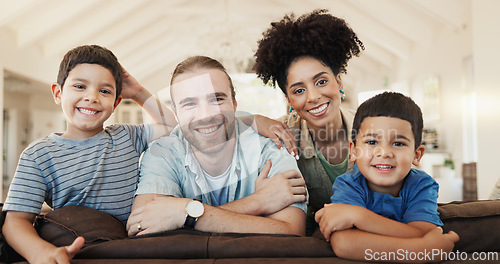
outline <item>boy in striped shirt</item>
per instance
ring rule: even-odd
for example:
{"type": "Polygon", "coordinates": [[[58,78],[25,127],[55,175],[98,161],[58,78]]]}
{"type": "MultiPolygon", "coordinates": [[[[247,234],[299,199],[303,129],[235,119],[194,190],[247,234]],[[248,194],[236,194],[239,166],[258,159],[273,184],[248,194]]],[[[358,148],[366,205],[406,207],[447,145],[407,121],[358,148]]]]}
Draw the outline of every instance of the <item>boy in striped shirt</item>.
{"type": "Polygon", "coordinates": [[[57,83],[52,84],[52,93],[56,104],[61,105],[67,124],[65,133],[55,133],[31,143],[22,153],[2,211],[7,211],[5,223],[2,231],[8,243],[29,262],[50,263],[67,263],[83,245],[83,238],[79,237],[70,246],[58,248],[40,238],[33,225],[36,215],[40,213],[44,201],[54,209],[70,205],[80,205],[96,209],[113,215],[125,224],[130,213],[139,174],[138,164],[141,153],[147,148],[148,142],[168,134],[177,123],[171,113],[131,76],[122,68],[114,54],[105,48],[95,45],[87,45],[74,48],[65,55],[60,65],[57,83]],[[129,125],[119,124],[104,127],[104,123],[112,114],[123,98],[135,100],[152,117],[156,124],[129,125]]]}

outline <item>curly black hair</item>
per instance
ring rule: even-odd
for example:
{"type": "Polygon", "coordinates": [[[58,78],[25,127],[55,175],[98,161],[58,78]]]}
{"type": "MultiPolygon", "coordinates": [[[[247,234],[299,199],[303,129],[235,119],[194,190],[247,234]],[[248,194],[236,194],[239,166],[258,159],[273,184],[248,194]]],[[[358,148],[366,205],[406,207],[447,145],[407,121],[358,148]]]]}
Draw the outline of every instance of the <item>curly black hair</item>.
{"type": "Polygon", "coordinates": [[[286,79],[288,68],[293,61],[299,57],[305,56],[309,56],[319,60],[332,70],[334,74],[345,73],[348,60],[355,56],[359,56],[360,51],[365,49],[363,44],[358,38],[354,31],[350,28],[344,20],[336,17],[328,13],[327,9],[320,9],[303,15],[296,19],[294,14],[286,15],[280,21],[271,23],[271,27],[263,33],[263,38],[258,43],[258,47],[255,53],[256,63],[254,67],[258,77],[262,79],[265,84],[270,82],[275,88],[276,82],[281,89],[286,95],[286,79]]]}

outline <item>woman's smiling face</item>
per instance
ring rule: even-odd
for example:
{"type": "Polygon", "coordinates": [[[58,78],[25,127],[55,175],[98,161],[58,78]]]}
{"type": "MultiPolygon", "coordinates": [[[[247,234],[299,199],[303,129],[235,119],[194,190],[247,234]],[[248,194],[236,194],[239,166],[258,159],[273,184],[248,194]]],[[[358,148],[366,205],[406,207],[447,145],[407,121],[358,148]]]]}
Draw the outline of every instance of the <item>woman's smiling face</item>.
{"type": "Polygon", "coordinates": [[[342,86],[340,78],[336,76],[331,69],[320,61],[311,57],[301,57],[291,63],[288,69],[286,90],[289,103],[300,116],[307,121],[309,126],[319,128],[324,127],[334,119],[336,114],[338,114],[341,100],[341,95],[340,90],[342,86]]]}

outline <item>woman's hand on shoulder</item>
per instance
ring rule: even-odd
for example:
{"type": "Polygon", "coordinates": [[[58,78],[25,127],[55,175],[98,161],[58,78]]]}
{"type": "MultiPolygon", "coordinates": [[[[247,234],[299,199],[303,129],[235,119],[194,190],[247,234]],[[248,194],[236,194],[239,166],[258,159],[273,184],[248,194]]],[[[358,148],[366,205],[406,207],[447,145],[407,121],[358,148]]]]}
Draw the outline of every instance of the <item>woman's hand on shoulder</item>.
{"type": "Polygon", "coordinates": [[[299,157],[298,153],[297,144],[294,136],[289,127],[285,124],[279,121],[260,115],[253,115],[254,121],[252,127],[257,133],[270,139],[275,143],[278,148],[283,148],[283,144],[289,153],[297,159],[299,157]]]}

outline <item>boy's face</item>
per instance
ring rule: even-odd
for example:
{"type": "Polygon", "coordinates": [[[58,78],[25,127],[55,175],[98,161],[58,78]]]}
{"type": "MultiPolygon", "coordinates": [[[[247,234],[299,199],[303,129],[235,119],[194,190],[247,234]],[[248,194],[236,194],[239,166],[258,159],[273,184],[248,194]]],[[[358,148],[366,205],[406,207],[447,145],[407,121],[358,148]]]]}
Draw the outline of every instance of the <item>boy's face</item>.
{"type": "Polygon", "coordinates": [[[103,130],[103,124],[110,116],[121,100],[120,96],[115,102],[116,94],[116,82],[113,76],[109,70],[97,64],[79,64],[71,70],[62,88],[57,84],[52,84],[52,92],[56,104],[61,105],[66,118],[67,128],[63,136],[69,138],[80,139],[92,137],[103,130]]]}
{"type": "Polygon", "coordinates": [[[229,139],[233,137],[235,126],[234,122],[235,118],[236,103],[231,96],[231,89],[228,78],[223,71],[216,69],[199,69],[192,72],[188,72],[175,76],[171,90],[172,100],[175,106],[175,113],[184,136],[195,149],[203,153],[215,153],[224,148],[229,139]]]}
{"type": "Polygon", "coordinates": [[[361,126],[356,138],[356,144],[350,141],[351,160],[356,162],[360,171],[367,180],[367,184],[370,189],[377,192],[388,193],[397,197],[402,187],[404,179],[411,169],[412,164],[417,166],[426,148],[422,145],[415,150],[415,141],[411,125],[408,121],[397,118],[381,116],[379,117],[367,117],[363,119],[361,126]]]}

